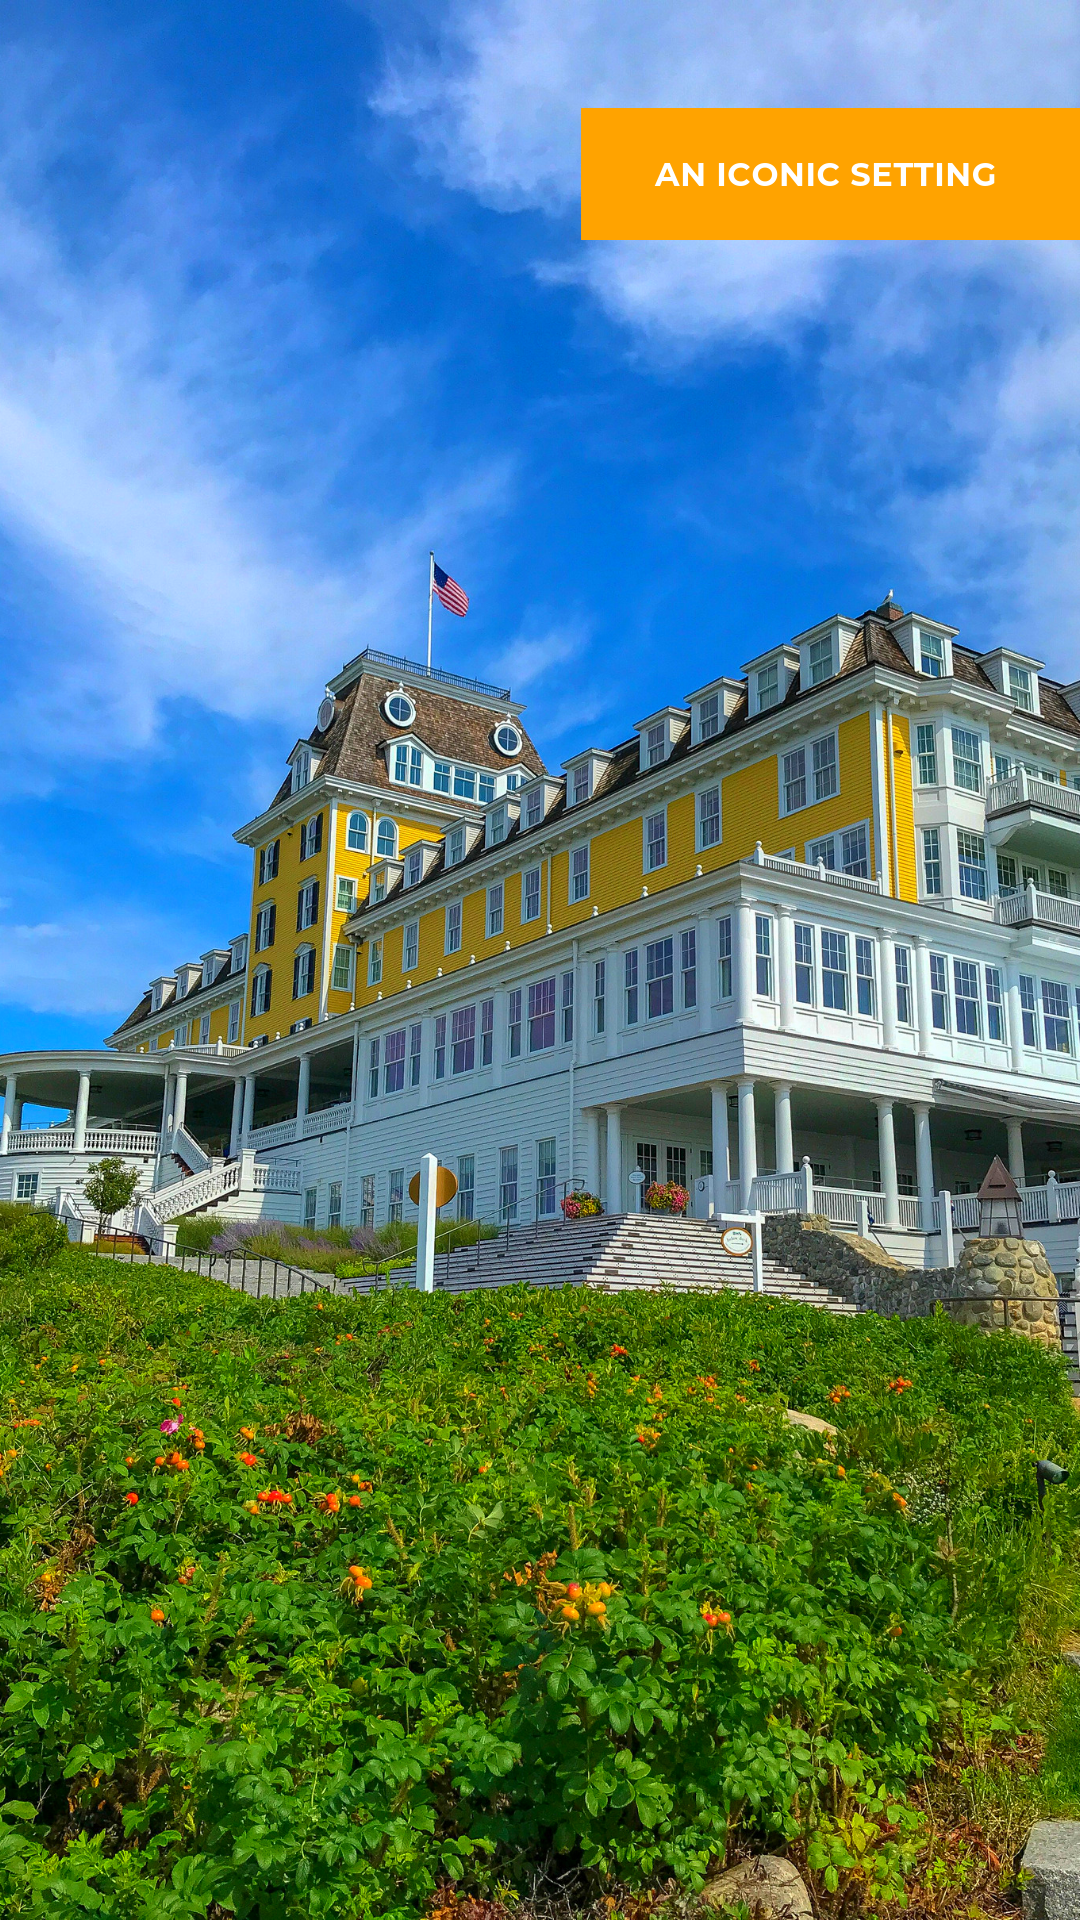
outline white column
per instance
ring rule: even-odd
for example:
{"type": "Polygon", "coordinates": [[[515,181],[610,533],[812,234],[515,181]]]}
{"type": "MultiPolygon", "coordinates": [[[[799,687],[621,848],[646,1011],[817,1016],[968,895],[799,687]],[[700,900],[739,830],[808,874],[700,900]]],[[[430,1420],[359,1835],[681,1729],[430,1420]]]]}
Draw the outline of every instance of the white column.
{"type": "Polygon", "coordinates": [[[176,1082],[175,1099],[173,1113],[173,1121],[174,1131],[178,1131],[184,1126],[186,1114],[186,1102],[188,1075],[186,1071],[178,1071],[175,1076],[176,1082]]]}
{"type": "Polygon", "coordinates": [[[234,1082],[230,1134],[229,1157],[235,1159],[239,1153],[242,1127],[245,1079],[239,1075],[234,1082]]]}
{"type": "Polygon", "coordinates": [[[736,972],[735,987],[736,1019],[738,1023],[751,1024],[753,1015],[753,995],[755,976],[755,911],[750,903],[740,901],[736,907],[735,920],[735,952],[736,972]]]}
{"type": "Polygon", "coordinates": [[[606,1134],[605,1209],[610,1214],[628,1210],[623,1193],[622,1170],[621,1106],[609,1105],[606,1109],[606,1134]]]}
{"type": "Polygon", "coordinates": [[[23,1108],[25,1103],[23,1098],[17,1097],[14,1102],[13,1121],[13,1130],[17,1132],[22,1130],[23,1124],[23,1108]]]}
{"type": "Polygon", "coordinates": [[[1007,1119],[1008,1154],[1009,1170],[1018,1186],[1022,1186],[1026,1180],[1022,1124],[1018,1118],[1007,1119]]]}
{"type": "MultiPolygon", "coordinates": [[[[794,930],[791,909],[786,906],[779,906],[777,924],[777,960],[780,1026],[785,1029],[790,1027],[794,1004],[794,930]]],[[[787,1170],[777,1164],[779,1171],[787,1170]]]]}
{"type": "Polygon", "coordinates": [[[600,1186],[600,1137],[599,1110],[595,1107],[587,1107],[582,1110],[586,1129],[586,1183],[589,1192],[599,1196],[600,1186]]]}
{"type": "Polygon", "coordinates": [[[419,1180],[419,1210],[415,1288],[430,1293],[434,1291],[434,1267],[438,1162],[434,1155],[425,1154],[421,1156],[419,1180]]]}
{"type": "Polygon", "coordinates": [[[932,1029],[929,949],[925,939],[917,935],[914,945],[914,953],[919,1052],[925,1054],[930,1050],[932,1029]]]}
{"type": "Polygon", "coordinates": [[[85,1144],[90,1088],[90,1076],[88,1072],[80,1072],[79,1077],[77,1099],[74,1116],[74,1128],[73,1151],[80,1153],[85,1151],[85,1144]]]}
{"type": "Polygon", "coordinates": [[[899,1220],[899,1189],[896,1157],[893,1103],[886,1099],[878,1099],[877,1112],[879,1163],[884,1205],[884,1222],[888,1225],[897,1225],[899,1220]]]}
{"type": "Polygon", "coordinates": [[[1015,1073],[1023,1071],[1023,1020],[1017,968],[1010,965],[1006,971],[1006,998],[1011,1070],[1015,1073]]]}
{"type": "Polygon", "coordinates": [[[241,1136],[241,1147],[246,1149],[252,1129],[256,1078],[254,1073],[250,1073],[244,1077],[244,1090],[243,1113],[241,1136]]]}
{"type": "Polygon", "coordinates": [[[0,1154],[7,1154],[9,1150],[9,1136],[13,1128],[15,1101],[16,1103],[17,1075],[9,1073],[5,1078],[4,1091],[4,1107],[2,1125],[0,1125],[0,1154]]]}
{"type": "Polygon", "coordinates": [[[896,1013],[896,985],[895,944],[890,932],[883,928],[879,932],[879,964],[880,970],[879,993],[884,1045],[887,1050],[895,1049],[897,1032],[896,1013]]]}
{"type": "Polygon", "coordinates": [[[300,1055],[299,1065],[296,1121],[296,1137],[301,1138],[303,1131],[303,1123],[308,1111],[310,1084],[311,1057],[307,1052],[300,1055]]]}
{"type": "Polygon", "coordinates": [[[913,1104],[916,1126],[916,1147],[917,1181],[921,1209],[923,1230],[929,1232],[933,1230],[932,1212],[934,1193],[934,1178],[929,1104],[913,1104]]]}
{"type": "Polygon", "coordinates": [[[741,1202],[743,1209],[749,1209],[752,1185],[757,1173],[756,1113],[755,1104],[755,1084],[752,1078],[741,1077],[738,1081],[739,1157],[739,1174],[741,1202]]]}
{"type": "Polygon", "coordinates": [[[727,1204],[727,1187],[730,1176],[728,1118],[728,1083],[712,1083],[711,1090],[711,1120],[713,1163],[713,1193],[715,1210],[719,1213],[725,1209],[727,1204]]]}
{"type": "Polygon", "coordinates": [[[776,1169],[778,1173],[786,1174],[794,1171],[791,1102],[792,1087],[790,1083],[778,1083],[774,1088],[776,1169]]]}

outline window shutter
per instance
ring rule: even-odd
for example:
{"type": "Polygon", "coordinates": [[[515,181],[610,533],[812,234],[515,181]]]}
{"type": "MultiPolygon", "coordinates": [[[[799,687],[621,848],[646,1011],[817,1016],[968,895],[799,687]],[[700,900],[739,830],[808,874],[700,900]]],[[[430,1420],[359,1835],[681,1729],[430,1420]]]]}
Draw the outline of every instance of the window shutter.
{"type": "MultiPolygon", "coordinates": [[[[316,879],[311,884],[311,913],[310,924],[314,926],[317,922],[318,918],[320,881],[316,879]]],[[[321,825],[321,814],[318,819],[321,825]]]]}
{"type": "Polygon", "coordinates": [[[270,946],[274,945],[276,922],[276,903],[271,903],[269,909],[268,917],[266,945],[270,946]]]}
{"type": "Polygon", "coordinates": [[[313,824],[313,835],[310,851],[317,854],[322,848],[322,813],[315,817],[313,824]]]}
{"type": "Polygon", "coordinates": [[[296,926],[297,931],[303,930],[304,922],[304,911],[305,889],[301,888],[298,893],[297,899],[296,926]]]}

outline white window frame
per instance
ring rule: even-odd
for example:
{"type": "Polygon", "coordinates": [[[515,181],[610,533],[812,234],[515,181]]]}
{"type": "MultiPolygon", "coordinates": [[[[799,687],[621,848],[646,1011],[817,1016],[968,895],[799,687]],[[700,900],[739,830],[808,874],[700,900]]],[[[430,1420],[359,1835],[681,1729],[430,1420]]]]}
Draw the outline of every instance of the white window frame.
{"type": "Polygon", "coordinates": [[[383,973],[383,941],[381,936],[370,939],[368,950],[368,962],[367,977],[369,986],[376,986],[381,984],[383,973]]]}
{"type": "Polygon", "coordinates": [[[722,782],[718,780],[698,789],[695,794],[695,846],[697,852],[710,851],[723,843],[723,817],[722,782]],[[703,804],[706,798],[716,794],[716,820],[717,832],[715,840],[705,841],[703,837],[703,804]]]}
{"type": "Polygon", "coordinates": [[[350,941],[335,944],[332,966],[330,986],[333,991],[351,992],[353,988],[355,949],[350,941]]]}
{"type": "Polygon", "coordinates": [[[667,806],[655,810],[643,817],[642,870],[647,874],[662,870],[668,862],[667,806]],[[660,835],[650,838],[650,824],[659,820],[662,824],[660,835]],[[654,859],[650,857],[656,846],[662,850],[662,858],[654,859]]]}
{"type": "Polygon", "coordinates": [[[521,924],[529,924],[540,919],[541,915],[542,885],[542,868],[538,865],[522,871],[521,880],[521,924]],[[536,882],[535,893],[535,911],[528,910],[528,902],[531,889],[528,883],[535,877],[536,882]]]}
{"type": "Polygon", "coordinates": [[[502,881],[493,883],[488,887],[486,897],[486,929],[488,939],[503,936],[505,922],[505,885],[502,881]]]}
{"type": "Polygon", "coordinates": [[[405,924],[403,929],[402,964],[402,971],[408,975],[418,966],[419,950],[419,920],[414,920],[405,924]]]}
{"type": "Polygon", "coordinates": [[[354,877],[340,874],[336,876],[335,901],[335,911],[351,914],[356,912],[358,882],[354,877]]]}
{"type": "Polygon", "coordinates": [[[462,950],[463,903],[460,898],[447,903],[445,910],[444,927],[444,955],[450,955],[462,950]]]}
{"type": "Polygon", "coordinates": [[[589,898],[591,884],[590,842],[570,848],[568,859],[568,891],[570,904],[577,904],[589,898]]]}

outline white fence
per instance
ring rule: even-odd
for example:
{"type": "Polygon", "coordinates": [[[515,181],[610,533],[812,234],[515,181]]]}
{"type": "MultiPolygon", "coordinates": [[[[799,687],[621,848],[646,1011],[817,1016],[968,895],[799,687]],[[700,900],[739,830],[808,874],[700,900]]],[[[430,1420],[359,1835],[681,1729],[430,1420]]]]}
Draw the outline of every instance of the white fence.
{"type": "Polygon", "coordinates": [[[346,1101],[329,1107],[309,1112],[304,1116],[302,1133],[298,1134],[298,1120],[295,1116],[249,1131],[248,1146],[261,1150],[293,1142],[299,1137],[308,1138],[330,1132],[343,1130],[350,1124],[352,1116],[352,1101],[346,1101]]]}
{"type": "Polygon", "coordinates": [[[1006,779],[992,781],[987,785],[985,806],[987,816],[1025,805],[1035,805],[1041,809],[1080,821],[1080,791],[1034,777],[1022,767],[1006,779]]]}
{"type": "Polygon", "coordinates": [[[1038,891],[1032,882],[1027,888],[1013,893],[995,896],[993,913],[998,924],[1015,926],[1034,922],[1075,932],[1080,931],[1080,901],[1038,891]]]}

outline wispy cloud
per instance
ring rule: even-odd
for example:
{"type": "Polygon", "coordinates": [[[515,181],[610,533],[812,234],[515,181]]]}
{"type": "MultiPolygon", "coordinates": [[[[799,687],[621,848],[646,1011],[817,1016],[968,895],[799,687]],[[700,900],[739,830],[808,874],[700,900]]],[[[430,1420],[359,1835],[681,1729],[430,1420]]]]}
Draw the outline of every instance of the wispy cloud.
{"type": "Polygon", "coordinates": [[[0,128],[0,528],[49,582],[51,616],[30,659],[13,659],[0,699],[9,762],[33,782],[75,759],[132,752],[152,738],[168,701],[191,698],[239,720],[295,717],[295,662],[304,657],[313,681],[370,639],[393,645],[434,514],[445,533],[462,533],[506,507],[512,491],[507,460],[457,449],[452,468],[427,451],[411,463],[390,462],[387,448],[415,440],[438,365],[431,341],[346,340],[315,287],[321,237],[293,235],[263,218],[274,167],[256,195],[242,166],[244,141],[180,161],[163,124],[152,134],[128,115],[123,141],[108,150],[108,111],[48,63],[21,59],[0,128]],[[92,221],[80,222],[64,165],[77,150],[90,149],[98,172],[92,221]],[[359,461],[379,480],[347,525],[337,490],[359,461]]]}
{"type": "Polygon", "coordinates": [[[693,361],[764,345],[800,356],[807,383],[793,435],[816,434],[805,456],[807,488],[832,500],[839,536],[873,514],[880,534],[915,574],[978,612],[978,636],[988,642],[1010,622],[1037,624],[1038,650],[1067,672],[1072,641],[1062,616],[1080,594],[1080,486],[1076,308],[1080,255],[1073,247],[904,247],[785,244],[580,244],[566,236],[578,190],[578,113],[585,105],[1067,105],[1077,103],[1080,17],[1060,0],[1033,13],[1008,0],[989,6],[965,0],[930,8],[905,0],[884,10],[867,0],[730,0],[719,14],[709,0],[691,0],[675,12],[653,0],[465,0],[412,38],[408,13],[394,15],[378,106],[412,133],[420,165],[490,206],[558,217],[534,270],[543,281],[581,285],[661,377],[693,361]]]}

